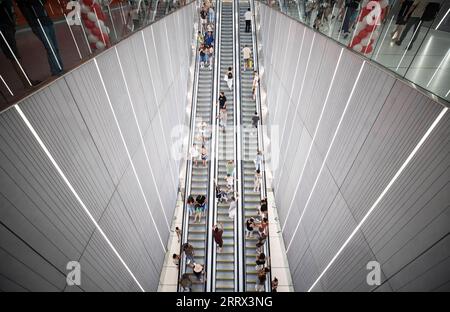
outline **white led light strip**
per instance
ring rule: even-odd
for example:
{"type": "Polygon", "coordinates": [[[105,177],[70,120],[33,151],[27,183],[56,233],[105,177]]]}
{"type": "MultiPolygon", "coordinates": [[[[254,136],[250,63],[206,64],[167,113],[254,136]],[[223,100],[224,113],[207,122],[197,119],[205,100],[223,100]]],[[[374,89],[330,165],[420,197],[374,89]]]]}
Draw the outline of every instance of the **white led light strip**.
{"type": "Polygon", "coordinates": [[[446,113],[448,109],[446,106],[441,112],[421,139],[408,157],[397,172],[369,210],[362,219],[357,226],[325,268],[313,284],[308,290],[308,292],[312,291],[317,284],[324,275],[339,256],[351,240],[356,234],[367,219],[391,187],[401,174],[406,167],[410,162],[420,148],[443,117],[446,113]]]}
{"type": "Polygon", "coordinates": [[[10,94],[12,95],[10,96],[14,96],[14,95],[10,88],[2,76],[0,74],[0,78],[10,94]]]}
{"type": "Polygon", "coordinates": [[[128,272],[139,287],[141,291],[145,291],[121,256],[103,231],[84,203],[67,178],[43,142],[21,109],[18,105],[14,105],[14,107],[19,114],[22,119],[37,141],[53,165],[76,199],[88,216],[93,223],[96,228],[102,236],[128,272]]]}
{"type": "MultiPolygon", "coordinates": [[[[309,195],[304,208],[302,212],[290,241],[289,242],[287,247],[286,252],[288,252],[291,245],[297,232],[305,212],[307,208],[312,197],[312,195],[317,185],[317,183],[320,177],[333,144],[341,125],[344,118],[347,110],[350,103],[359,80],[365,64],[365,60],[362,64],[354,84],[341,116],[336,129],[333,136],[323,161],[318,174],[315,180],[312,188],[309,195]]],[[[296,196],[294,195],[293,199],[296,196]]]]}
{"type": "Polygon", "coordinates": [[[102,85],[105,92],[106,97],[112,113],[120,135],[122,141],[128,157],[131,166],[137,182],[141,193],[143,197],[146,206],[149,213],[159,239],[164,252],[167,252],[161,236],[158,229],[145,194],[133,162],[130,154],[125,140],[122,132],[116,115],[114,109],[104,82],[103,77],[97,63],[97,61],[94,57],[94,63],[98,72],[100,79],[102,85]]]}
{"type": "Polygon", "coordinates": [[[161,209],[162,210],[167,227],[168,231],[170,231],[170,226],[168,222],[164,207],[158,187],[149,158],[145,142],[144,141],[142,133],[138,119],[135,110],[134,106],[125,76],[119,54],[116,45],[113,50],[115,50],[119,65],[124,82],[129,100],[130,104],[133,114],[138,130],[141,141],[150,171],[153,183],[154,183],[158,199],[160,203],[161,209]]]}
{"type": "MultiPolygon", "coordinates": [[[[294,193],[291,200],[285,220],[282,228],[282,232],[283,232],[287,223],[293,204],[295,198],[302,180],[303,175],[311,153],[313,145],[315,141],[321,122],[324,113],[327,105],[328,101],[334,82],[341,60],[344,48],[341,48],[340,54],[334,71],[330,85],[328,89],[324,104],[321,111],[318,122],[316,127],[305,159],[294,193]]],[[[290,245],[289,243],[287,251],[290,245]]],[[[295,232],[294,234],[293,236],[295,236],[295,232]]]]}

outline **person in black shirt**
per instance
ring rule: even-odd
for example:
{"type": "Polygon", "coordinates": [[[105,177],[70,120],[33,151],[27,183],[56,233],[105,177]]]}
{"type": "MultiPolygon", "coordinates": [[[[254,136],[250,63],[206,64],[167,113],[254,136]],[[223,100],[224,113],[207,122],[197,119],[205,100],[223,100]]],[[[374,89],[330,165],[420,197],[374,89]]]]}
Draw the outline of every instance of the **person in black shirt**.
{"type": "Polygon", "coordinates": [[[60,57],[53,23],[48,14],[44,5],[46,0],[15,0],[19,8],[34,34],[36,35],[43,44],[47,52],[48,60],[52,75],[60,75],[63,71],[63,65],[60,57]]]}

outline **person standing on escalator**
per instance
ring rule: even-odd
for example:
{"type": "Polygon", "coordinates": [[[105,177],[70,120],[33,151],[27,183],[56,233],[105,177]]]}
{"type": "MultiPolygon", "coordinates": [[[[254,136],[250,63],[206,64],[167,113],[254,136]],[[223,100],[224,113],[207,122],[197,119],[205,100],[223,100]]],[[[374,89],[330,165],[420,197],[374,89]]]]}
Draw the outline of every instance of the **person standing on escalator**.
{"type": "Polygon", "coordinates": [[[245,23],[245,32],[247,33],[251,31],[251,27],[252,15],[251,10],[252,9],[248,8],[244,15],[245,23]]]}

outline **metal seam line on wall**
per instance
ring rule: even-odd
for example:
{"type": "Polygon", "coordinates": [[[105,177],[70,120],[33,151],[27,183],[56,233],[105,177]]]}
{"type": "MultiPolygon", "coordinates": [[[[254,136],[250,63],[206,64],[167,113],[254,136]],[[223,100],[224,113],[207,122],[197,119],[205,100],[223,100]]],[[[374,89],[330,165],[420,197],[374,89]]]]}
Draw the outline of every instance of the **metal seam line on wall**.
{"type": "Polygon", "coordinates": [[[118,62],[126,89],[130,104],[133,114],[138,130],[141,141],[146,158],[150,171],[153,183],[154,183],[158,199],[160,203],[163,214],[168,229],[170,232],[170,226],[168,222],[164,207],[155,177],[154,176],[153,169],[150,162],[146,146],[143,137],[138,119],[135,111],[134,106],[125,76],[119,54],[118,53],[117,46],[115,46],[114,49],[115,50],[118,62]]]}
{"type": "MultiPolygon", "coordinates": [[[[283,232],[287,223],[293,204],[295,198],[301,183],[304,172],[316,138],[319,128],[321,124],[322,118],[326,108],[331,91],[333,87],[335,78],[340,64],[344,48],[341,48],[340,54],[334,71],[330,85],[328,89],[326,97],[319,118],[318,122],[316,127],[310,144],[308,150],[307,155],[302,168],[293,196],[290,203],[285,221],[282,228],[282,232],[283,232]]],[[[292,238],[291,241],[288,245],[287,251],[288,251],[292,238]]],[[[295,231],[293,235],[295,237],[295,231]]]]}
{"type": "Polygon", "coordinates": [[[364,223],[386,194],[397,179],[413,158],[417,152],[444,116],[448,110],[448,107],[445,107],[440,113],[432,124],[418,143],[405,161],[380,195],[362,219],[347,239],[322,272],[313,284],[308,290],[308,292],[311,292],[323,276],[328,270],[351,240],[359,230],[364,223]]]}
{"type": "MultiPolygon", "coordinates": [[[[290,241],[287,247],[286,252],[288,252],[290,247],[297,232],[305,212],[307,208],[312,197],[312,195],[317,185],[317,183],[320,177],[334,142],[343,120],[346,114],[346,112],[353,96],[355,90],[365,65],[366,61],[363,61],[356,79],[352,89],[341,116],[336,129],[334,133],[325,156],[322,163],[317,176],[313,184],[313,186],[310,192],[295,229],[290,241]]],[[[296,192],[293,196],[295,197],[296,192]]]]}
{"type": "Polygon", "coordinates": [[[166,248],[164,244],[151,211],[145,194],[139,178],[136,171],[135,167],[128,149],[126,142],[124,138],[111,101],[105,84],[100,70],[97,61],[94,57],[94,63],[98,72],[100,79],[102,85],[107,98],[107,100],[114,118],[117,127],[127,155],[140,190],[144,200],[146,206],[158,236],[164,252],[166,252],[166,248]]]}
{"type": "Polygon", "coordinates": [[[16,110],[43,150],[57,171],[72,193],[76,199],[88,216],[93,223],[96,228],[102,236],[128,272],[136,283],[142,292],[146,292],[145,291],[137,279],[116,249],[103,231],[82,200],[59,166],[37,133],[32,125],[19,106],[17,104],[13,106],[16,110]]]}
{"type": "MultiPolygon", "coordinates": [[[[304,86],[306,79],[307,74],[309,67],[312,52],[315,40],[316,33],[314,32],[309,52],[306,66],[303,75],[302,82],[298,99],[296,107],[295,106],[294,119],[297,114],[299,106],[299,102],[302,97],[303,93],[304,86]]],[[[290,129],[287,143],[286,150],[289,150],[290,143],[292,135],[294,124],[292,121],[290,129]]],[[[287,156],[283,156],[283,162],[280,168],[280,174],[277,176],[281,176],[287,156]]],[[[280,181],[278,177],[278,183],[276,189],[277,191],[280,181]]],[[[284,223],[282,227],[282,231],[284,229],[285,223],[284,223]]]]}

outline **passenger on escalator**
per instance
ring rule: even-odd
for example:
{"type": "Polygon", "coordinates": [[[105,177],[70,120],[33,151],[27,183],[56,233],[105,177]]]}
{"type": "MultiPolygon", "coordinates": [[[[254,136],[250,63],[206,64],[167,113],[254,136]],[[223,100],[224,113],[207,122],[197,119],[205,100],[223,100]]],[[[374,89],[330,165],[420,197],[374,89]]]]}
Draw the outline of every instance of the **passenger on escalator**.
{"type": "Polygon", "coordinates": [[[195,205],[194,212],[194,216],[193,223],[201,223],[201,219],[203,210],[200,204],[196,203],[195,205]],[[198,222],[197,220],[198,218],[198,222]]]}
{"type": "Polygon", "coordinates": [[[232,91],[233,80],[233,76],[232,67],[228,67],[227,71],[224,76],[224,80],[225,80],[230,91],[232,91]]]}
{"type": "Polygon", "coordinates": [[[214,58],[214,49],[213,45],[212,45],[207,48],[207,52],[209,61],[209,70],[212,70],[213,66],[214,58]]]}
{"type": "Polygon", "coordinates": [[[178,243],[180,242],[181,236],[181,231],[179,227],[176,227],[175,230],[177,237],[178,243]]]}
{"type": "Polygon", "coordinates": [[[204,38],[204,42],[206,46],[209,46],[214,45],[214,37],[212,31],[211,29],[211,31],[207,31],[204,38]]]}
{"type": "Polygon", "coordinates": [[[200,68],[204,68],[205,64],[209,63],[208,62],[208,56],[206,47],[203,45],[202,45],[199,50],[200,60],[200,68]]]}
{"type": "Polygon", "coordinates": [[[261,233],[258,231],[259,234],[257,243],[256,244],[256,251],[257,253],[261,253],[264,245],[266,241],[267,237],[268,236],[264,233],[261,233]]]}
{"type": "Polygon", "coordinates": [[[174,252],[173,257],[172,255],[174,265],[177,267],[179,266],[180,258],[180,256],[175,253],[174,252]]]}
{"type": "Polygon", "coordinates": [[[196,167],[198,164],[198,160],[200,156],[200,154],[197,148],[197,147],[195,143],[191,148],[190,152],[192,160],[194,161],[196,167]]]}
{"type": "Polygon", "coordinates": [[[234,189],[234,180],[233,176],[229,175],[228,174],[226,178],[225,178],[227,185],[227,190],[230,194],[231,191],[232,193],[234,189]]]}
{"type": "Polygon", "coordinates": [[[254,115],[252,117],[252,127],[257,128],[258,126],[259,119],[260,119],[257,112],[255,111],[254,115]]]}
{"type": "Polygon", "coordinates": [[[264,268],[264,266],[266,262],[266,258],[264,252],[257,254],[255,264],[256,262],[255,270],[258,271],[264,268]]]}
{"type": "Polygon", "coordinates": [[[245,224],[246,228],[245,227],[246,238],[253,238],[253,234],[255,225],[254,221],[255,222],[254,218],[250,218],[246,220],[245,224]]]}
{"type": "Polygon", "coordinates": [[[232,195],[228,212],[229,216],[229,218],[234,219],[235,215],[236,215],[237,199],[233,196],[232,195]]]}
{"type": "Polygon", "coordinates": [[[196,263],[194,263],[192,267],[193,272],[196,277],[198,281],[201,281],[204,273],[204,269],[203,265],[196,263]]]}
{"type": "Polygon", "coordinates": [[[215,22],[215,12],[213,7],[211,6],[210,5],[208,12],[208,20],[210,24],[214,24],[215,22]]]}
{"type": "Polygon", "coordinates": [[[244,15],[245,23],[245,31],[246,33],[250,32],[251,28],[252,13],[251,12],[250,8],[248,8],[244,15]]]}
{"type": "Polygon", "coordinates": [[[269,226],[268,218],[266,217],[264,217],[261,222],[260,224],[259,222],[258,229],[261,237],[262,234],[267,235],[268,235],[268,224],[269,226]]]}
{"type": "Polygon", "coordinates": [[[254,71],[254,75],[252,85],[252,92],[253,100],[257,99],[256,98],[256,94],[259,83],[259,76],[257,71],[254,71]]]}
{"type": "Polygon", "coordinates": [[[247,68],[251,68],[250,66],[251,50],[246,44],[242,50],[244,63],[244,70],[245,72],[247,68]]]}
{"type": "Polygon", "coordinates": [[[270,272],[270,269],[266,267],[267,268],[264,268],[259,271],[258,270],[257,278],[255,286],[255,290],[258,292],[260,292],[264,291],[264,286],[267,279],[267,273],[270,272]]]}
{"type": "Polygon", "coordinates": [[[226,165],[226,174],[233,177],[235,176],[235,169],[234,160],[229,160],[226,165]]]}
{"type": "Polygon", "coordinates": [[[278,282],[278,281],[277,277],[273,277],[275,278],[273,279],[271,284],[272,288],[272,292],[277,292],[278,282]]]}
{"type": "Polygon", "coordinates": [[[219,203],[222,203],[227,202],[228,199],[227,192],[223,191],[219,185],[216,185],[216,197],[219,203]]]}
{"type": "Polygon", "coordinates": [[[255,172],[254,181],[254,192],[258,192],[260,191],[261,177],[261,173],[259,169],[258,168],[255,172]]]}
{"type": "Polygon", "coordinates": [[[217,244],[219,254],[222,251],[223,247],[223,234],[224,228],[222,223],[219,223],[219,225],[216,224],[213,228],[213,236],[216,244],[217,244]]]}
{"type": "Polygon", "coordinates": [[[262,163],[263,159],[262,157],[262,153],[259,149],[256,154],[254,162],[255,166],[255,170],[261,170],[262,168],[262,163]]]}
{"type": "Polygon", "coordinates": [[[227,103],[226,104],[227,99],[223,91],[221,91],[219,97],[218,101],[219,105],[220,111],[226,113],[227,103]]]}
{"type": "Polygon", "coordinates": [[[185,254],[187,261],[187,263],[194,262],[194,248],[191,244],[187,243],[184,243],[182,246],[182,250],[185,254]]]}
{"type": "Polygon", "coordinates": [[[198,195],[196,198],[196,202],[199,206],[200,204],[201,213],[204,215],[207,209],[207,200],[206,196],[202,195],[198,195]]]}

